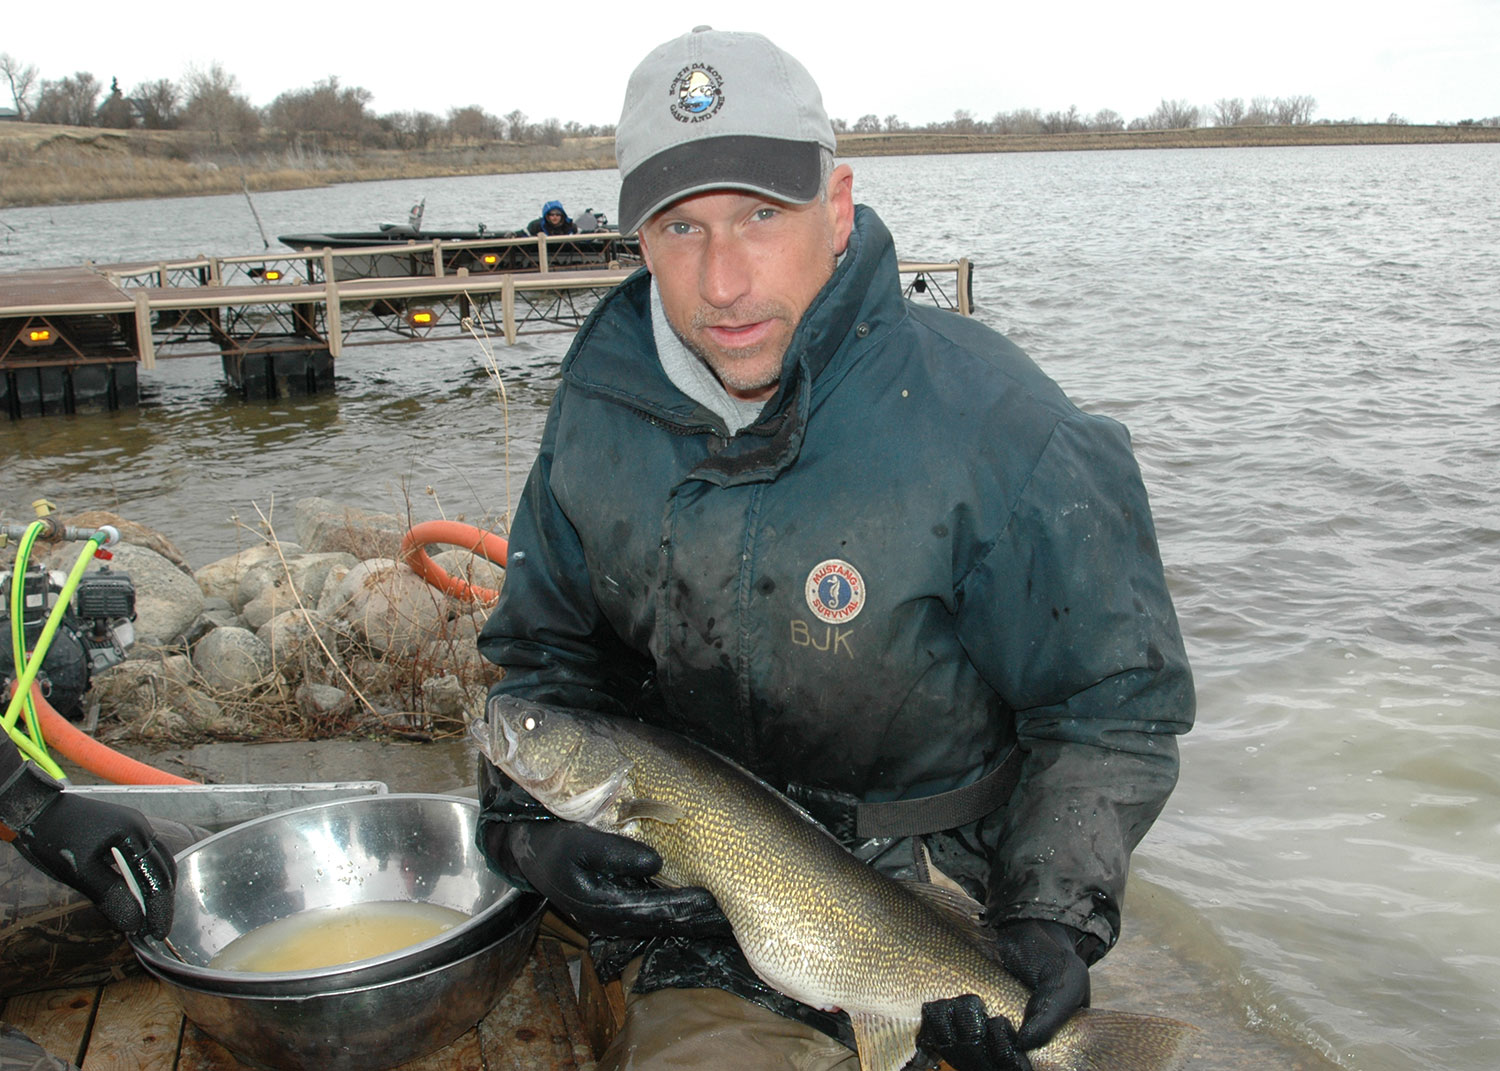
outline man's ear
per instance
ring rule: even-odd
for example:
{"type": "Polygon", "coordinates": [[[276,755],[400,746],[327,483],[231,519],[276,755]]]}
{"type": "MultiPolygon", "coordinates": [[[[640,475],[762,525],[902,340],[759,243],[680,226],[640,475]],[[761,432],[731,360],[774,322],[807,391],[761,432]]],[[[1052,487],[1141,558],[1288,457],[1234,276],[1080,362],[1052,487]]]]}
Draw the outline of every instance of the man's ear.
{"type": "Polygon", "coordinates": [[[836,168],[830,177],[828,187],[828,201],[833,214],[835,230],[835,253],[842,254],[846,249],[853,225],[854,209],[852,190],[853,177],[852,168],[846,164],[836,168]]]}
{"type": "Polygon", "coordinates": [[[648,244],[644,230],[644,224],[638,228],[636,233],[642,258],[649,272],[654,274],[648,244]]]}

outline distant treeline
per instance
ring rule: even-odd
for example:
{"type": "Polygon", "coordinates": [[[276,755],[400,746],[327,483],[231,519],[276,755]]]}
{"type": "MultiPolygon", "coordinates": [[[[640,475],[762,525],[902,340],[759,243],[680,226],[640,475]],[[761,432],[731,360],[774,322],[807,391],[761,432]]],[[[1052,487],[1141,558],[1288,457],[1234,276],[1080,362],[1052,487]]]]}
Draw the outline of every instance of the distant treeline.
{"type": "Polygon", "coordinates": [[[366,149],[416,149],[502,141],[559,146],[564,138],[613,135],[613,126],[587,125],[550,118],[533,123],[519,108],[499,118],[477,105],[451,108],[443,118],[421,110],[377,115],[368,108],[374,95],[364,88],[343,86],[335,75],[306,88],[285,91],[264,107],[255,107],[239,89],[238,80],[216,63],[205,70],[191,68],[180,83],[165,78],[141,84],[126,93],[114,79],[106,90],[97,77],[85,71],[55,80],[41,80],[34,66],[25,65],[7,53],[0,53],[0,91],[7,84],[18,120],[70,126],[152,130],[194,130],[208,133],[216,145],[239,145],[279,135],[308,149],[351,151],[366,149]]]}
{"type": "MultiPolygon", "coordinates": [[[[503,142],[559,146],[566,137],[613,136],[613,125],[589,125],[549,118],[534,123],[519,108],[499,117],[476,105],[451,108],[444,117],[417,110],[376,115],[368,107],[374,95],[364,88],[344,86],[333,76],[307,88],[288,90],[263,107],[254,106],[240,90],[237,78],[216,63],[205,69],[190,68],[179,83],[166,78],[140,84],[126,93],[113,78],[107,90],[94,74],[82,72],[55,80],[41,79],[36,67],[0,52],[0,70],[13,102],[13,118],[40,123],[121,129],[195,130],[207,133],[215,145],[239,146],[275,138],[298,150],[422,149],[503,142]]],[[[960,108],[948,120],[920,125],[908,124],[895,115],[864,114],[851,124],[842,118],[832,120],[838,133],[1022,134],[1026,135],[1247,126],[1298,126],[1316,123],[1406,123],[1395,113],[1382,120],[1315,119],[1316,100],[1308,95],[1287,97],[1223,98],[1206,107],[1164,98],[1151,114],[1128,120],[1109,108],[1084,116],[1075,106],[1063,111],[1018,110],[998,113],[986,120],[960,108]]],[[[1459,120],[1450,125],[1500,127],[1500,116],[1459,120]]]]}

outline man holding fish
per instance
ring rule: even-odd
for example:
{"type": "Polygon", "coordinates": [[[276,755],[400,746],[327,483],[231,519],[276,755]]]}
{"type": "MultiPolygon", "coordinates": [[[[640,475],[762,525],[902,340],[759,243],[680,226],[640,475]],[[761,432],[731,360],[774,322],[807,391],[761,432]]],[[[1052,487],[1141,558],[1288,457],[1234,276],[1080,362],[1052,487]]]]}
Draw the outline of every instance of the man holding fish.
{"type": "MultiPolygon", "coordinates": [[[[977,322],[903,300],[891,235],[871,209],[854,204],[852,169],[834,164],[835,137],[810,74],[763,36],[698,29],[656,48],[632,74],[617,134],[622,233],[639,232],[646,268],[603,300],[572,345],[511,537],[506,587],[478,642],[507,673],[491,694],[491,739],[501,740],[497,700],[589,711],[618,727],[643,722],[692,738],[796,802],[856,857],[885,874],[938,887],[932,898],[984,907],[984,952],[1030,995],[1007,1015],[972,989],[923,995],[908,1012],[859,1008],[854,992],[802,983],[761,931],[752,949],[737,881],[681,881],[696,868],[651,848],[639,825],[689,823],[680,806],[638,801],[624,826],[597,816],[629,778],[605,779],[577,800],[501,746],[482,763],[481,843],[499,871],[543,893],[591,935],[603,971],[624,970],[627,1020],[600,1067],[854,1067],[901,1066],[915,1044],[961,1071],[1075,1066],[1037,1055],[1088,1000],[1088,967],[1116,943],[1130,853],[1160,812],[1177,776],[1176,737],[1193,723],[1192,681],[1160,562],[1147,497],[1123,427],[1079,410],[1013,343],[977,322]]],[[[854,914],[846,929],[793,944],[800,964],[873,925],[854,914]]],[[[1169,1053],[1111,1067],[1178,1067],[1169,1053]]]]}

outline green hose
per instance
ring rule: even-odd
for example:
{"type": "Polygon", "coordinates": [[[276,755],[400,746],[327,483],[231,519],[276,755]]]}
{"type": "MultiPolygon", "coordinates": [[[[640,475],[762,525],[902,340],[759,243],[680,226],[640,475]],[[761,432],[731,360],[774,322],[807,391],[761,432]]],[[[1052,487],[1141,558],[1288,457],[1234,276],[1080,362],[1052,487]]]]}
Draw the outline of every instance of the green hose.
{"type": "Polygon", "coordinates": [[[89,536],[65,582],[63,589],[46,622],[29,660],[24,657],[24,574],[34,542],[46,525],[35,521],[27,530],[21,542],[12,576],[11,621],[14,665],[22,668],[1,724],[20,750],[54,778],[64,779],[66,774],[48,754],[31,695],[31,690],[47,651],[88,565],[108,536],[101,530],[89,536]],[[26,713],[27,733],[17,729],[16,724],[23,709],[26,713]]]}

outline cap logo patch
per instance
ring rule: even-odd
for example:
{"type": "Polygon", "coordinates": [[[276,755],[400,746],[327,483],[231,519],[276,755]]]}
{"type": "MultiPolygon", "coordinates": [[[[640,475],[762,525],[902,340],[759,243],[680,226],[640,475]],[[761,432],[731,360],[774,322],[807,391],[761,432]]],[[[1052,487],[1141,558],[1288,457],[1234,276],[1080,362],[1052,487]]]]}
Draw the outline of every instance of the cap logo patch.
{"type": "Polygon", "coordinates": [[[697,123],[709,119],[720,110],[724,102],[722,77],[714,67],[703,63],[693,63],[681,69],[671,83],[667,94],[673,99],[669,109],[673,118],[684,123],[697,123]]]}
{"type": "Polygon", "coordinates": [[[805,595],[808,606],[817,618],[828,624],[846,623],[858,615],[866,601],[866,590],[860,573],[849,563],[835,558],[818,563],[809,574],[805,586],[805,595]]]}

